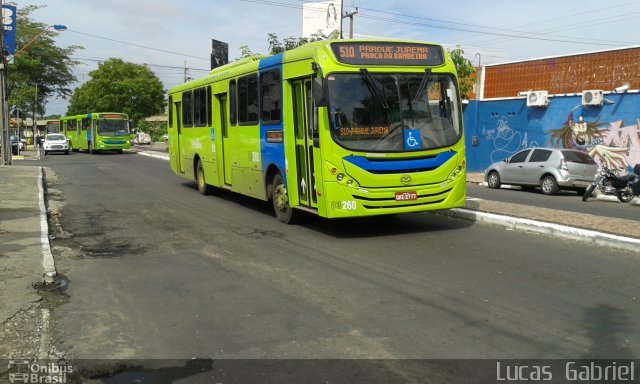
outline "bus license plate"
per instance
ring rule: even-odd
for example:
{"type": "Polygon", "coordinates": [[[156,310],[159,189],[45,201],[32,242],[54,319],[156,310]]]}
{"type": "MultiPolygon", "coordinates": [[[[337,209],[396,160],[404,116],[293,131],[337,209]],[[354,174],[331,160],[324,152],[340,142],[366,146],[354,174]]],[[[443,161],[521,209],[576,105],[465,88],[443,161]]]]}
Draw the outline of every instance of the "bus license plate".
{"type": "Polygon", "coordinates": [[[396,201],[400,201],[417,200],[417,193],[415,192],[396,192],[395,195],[395,199],[396,201]]]}

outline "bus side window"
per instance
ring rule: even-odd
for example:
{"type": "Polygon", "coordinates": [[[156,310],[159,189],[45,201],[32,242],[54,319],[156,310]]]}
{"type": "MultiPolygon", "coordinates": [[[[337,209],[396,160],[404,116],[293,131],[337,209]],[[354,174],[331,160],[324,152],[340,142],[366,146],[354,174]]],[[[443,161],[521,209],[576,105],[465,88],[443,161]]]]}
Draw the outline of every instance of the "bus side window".
{"type": "Polygon", "coordinates": [[[242,125],[253,125],[258,123],[258,81],[257,74],[253,74],[251,75],[245,76],[238,79],[238,123],[242,125]]]}
{"type": "Polygon", "coordinates": [[[184,91],[182,98],[182,126],[186,128],[187,127],[193,127],[193,95],[192,91],[184,91]]]}
{"type": "Polygon", "coordinates": [[[230,121],[230,125],[236,125],[237,119],[237,97],[236,80],[231,80],[229,87],[229,101],[230,115],[229,117],[230,121]]]}
{"type": "Polygon", "coordinates": [[[173,107],[172,96],[169,96],[168,101],[168,127],[171,128],[173,127],[173,107]]]}
{"type": "Polygon", "coordinates": [[[207,86],[206,97],[207,109],[206,107],[207,119],[207,126],[211,127],[213,124],[213,101],[212,92],[212,88],[209,84],[209,86],[207,86]]]}
{"type": "Polygon", "coordinates": [[[280,70],[276,69],[262,73],[260,77],[260,92],[262,109],[261,114],[262,122],[266,124],[277,124],[281,122],[282,89],[280,74],[280,70]]]}

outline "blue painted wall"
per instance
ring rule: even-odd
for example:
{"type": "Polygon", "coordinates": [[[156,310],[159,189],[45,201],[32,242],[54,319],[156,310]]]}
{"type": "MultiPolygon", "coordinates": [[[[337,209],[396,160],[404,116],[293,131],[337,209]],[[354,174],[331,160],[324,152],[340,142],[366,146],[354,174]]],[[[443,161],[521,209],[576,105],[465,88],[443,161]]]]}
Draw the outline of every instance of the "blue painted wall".
{"type": "Polygon", "coordinates": [[[591,154],[597,162],[618,168],[623,174],[640,161],[640,133],[639,129],[640,109],[640,93],[606,94],[604,106],[581,106],[581,95],[551,97],[548,107],[527,107],[525,98],[480,101],[472,100],[465,106],[464,113],[465,134],[468,172],[483,172],[492,162],[501,160],[524,148],[550,146],[571,147],[583,150],[591,154]],[[582,140],[575,140],[575,129],[570,131],[570,140],[553,140],[553,132],[566,128],[576,127],[581,122],[594,127],[582,140]]]}

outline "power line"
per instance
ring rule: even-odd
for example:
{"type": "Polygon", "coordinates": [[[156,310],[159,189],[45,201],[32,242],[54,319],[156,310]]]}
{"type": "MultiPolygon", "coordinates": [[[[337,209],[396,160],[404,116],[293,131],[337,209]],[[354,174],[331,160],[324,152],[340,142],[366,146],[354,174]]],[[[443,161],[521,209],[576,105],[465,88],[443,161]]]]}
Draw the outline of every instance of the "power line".
{"type": "MultiPolygon", "coordinates": [[[[151,67],[155,67],[171,69],[177,69],[183,71],[185,66],[176,66],[157,64],[142,62],[144,63],[137,63],[126,60],[123,58],[121,59],[125,61],[133,64],[142,65],[146,65],[151,67]]],[[[95,58],[76,56],[71,56],[71,58],[75,60],[95,62],[100,63],[109,60],[108,58],[95,58]]],[[[189,67],[187,68],[190,70],[208,72],[211,70],[209,69],[193,68],[189,67]]]]}
{"type": "MultiPolygon", "coordinates": [[[[461,23],[418,16],[401,14],[392,12],[382,11],[366,8],[358,7],[359,10],[365,10],[409,18],[428,20],[450,25],[435,25],[412,21],[402,20],[359,13],[359,17],[368,19],[400,24],[420,26],[429,28],[450,30],[485,35],[523,39],[569,43],[578,44],[608,46],[619,46],[620,43],[627,44],[634,44],[636,43],[605,40],[601,40],[591,39],[587,41],[582,38],[566,36],[558,36],[558,38],[531,36],[531,32],[520,31],[516,30],[483,26],[465,23],[461,23]],[[484,31],[452,26],[457,25],[466,26],[474,28],[482,28],[497,31],[502,31],[518,33],[517,35],[499,32],[484,31]],[[612,44],[603,43],[607,41],[612,44]]],[[[302,6],[293,4],[267,0],[240,0],[246,2],[283,7],[288,8],[301,9],[302,6]]]]}
{"type": "Polygon", "coordinates": [[[189,57],[201,60],[205,60],[209,61],[211,58],[204,58],[187,54],[170,51],[146,46],[133,43],[109,38],[95,35],[83,32],[67,29],[67,31],[96,38],[105,40],[119,43],[133,46],[137,47],[171,54],[180,56],[189,57]]]}

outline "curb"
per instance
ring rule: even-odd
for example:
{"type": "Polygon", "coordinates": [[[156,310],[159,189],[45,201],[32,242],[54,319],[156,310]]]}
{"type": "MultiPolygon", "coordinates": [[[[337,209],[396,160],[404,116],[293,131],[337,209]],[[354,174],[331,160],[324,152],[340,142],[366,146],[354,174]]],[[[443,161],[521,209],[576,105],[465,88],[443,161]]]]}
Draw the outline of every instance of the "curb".
{"type": "Polygon", "coordinates": [[[45,283],[53,283],[54,279],[57,274],[54,261],[49,242],[49,237],[47,217],[47,212],[44,197],[43,177],[44,169],[41,165],[39,168],[38,183],[39,204],[40,212],[41,242],[43,257],[44,277],[45,283]]]}
{"type": "Polygon", "coordinates": [[[576,240],[582,242],[618,249],[635,252],[639,252],[640,248],[640,239],[632,238],[562,225],[496,214],[460,208],[455,208],[449,210],[439,211],[438,214],[461,219],[497,225],[511,229],[549,235],[566,239],[576,240]]]}

